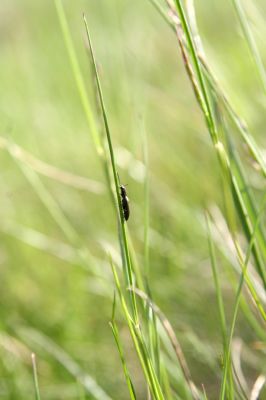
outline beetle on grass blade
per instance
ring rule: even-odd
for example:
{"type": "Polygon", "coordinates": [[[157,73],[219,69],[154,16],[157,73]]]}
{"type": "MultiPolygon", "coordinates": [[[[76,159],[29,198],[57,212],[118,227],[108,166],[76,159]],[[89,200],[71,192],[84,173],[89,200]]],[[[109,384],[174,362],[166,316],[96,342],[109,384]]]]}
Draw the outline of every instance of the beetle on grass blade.
{"type": "Polygon", "coordinates": [[[126,222],[129,218],[130,214],[129,203],[129,198],[128,200],[126,189],[124,185],[120,185],[121,202],[123,211],[123,215],[126,222]]]}

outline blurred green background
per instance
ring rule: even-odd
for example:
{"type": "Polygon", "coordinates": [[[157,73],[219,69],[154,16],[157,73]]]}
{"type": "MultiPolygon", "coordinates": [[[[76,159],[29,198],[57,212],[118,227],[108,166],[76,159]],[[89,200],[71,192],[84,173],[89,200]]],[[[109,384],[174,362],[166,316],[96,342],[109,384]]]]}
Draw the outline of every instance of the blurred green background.
{"type": "MultiPolygon", "coordinates": [[[[0,322],[0,397],[4,399],[28,399],[34,396],[30,352],[34,351],[37,356],[39,381],[43,399],[79,399],[81,389],[76,380],[66,369],[53,345],[59,346],[114,399],[128,398],[121,365],[108,322],[111,317],[113,285],[105,249],[109,249],[119,262],[116,219],[105,185],[104,175],[93,145],[73,76],[53,1],[2,0],[0,16],[0,83],[1,87],[0,116],[1,139],[0,144],[1,237],[0,252],[0,322]],[[21,154],[15,143],[38,159],[54,167],[97,181],[91,191],[74,188],[55,179],[36,174],[31,167],[36,161],[23,153],[27,164],[15,160],[21,154]],[[94,259],[94,273],[82,266],[75,250],[75,244],[70,242],[49,210],[58,215],[58,206],[94,259]],[[14,157],[6,151],[7,143],[11,143],[14,157]]],[[[210,397],[215,399],[219,382],[221,342],[215,294],[210,265],[203,211],[205,207],[223,207],[220,176],[209,137],[182,64],[176,38],[148,1],[110,0],[63,1],[81,67],[92,99],[92,88],[90,66],[85,47],[85,32],[81,12],[87,16],[102,83],[121,181],[128,184],[131,212],[128,225],[141,267],[143,263],[144,192],[143,129],[147,132],[149,159],[150,208],[150,282],[154,298],[174,326],[196,383],[204,385],[210,397]]],[[[259,80],[230,1],[196,1],[198,21],[209,62],[239,113],[244,116],[260,147],[266,146],[265,127],[265,104],[259,80]]],[[[119,323],[128,361],[139,399],[146,399],[146,389],[125,324],[121,318],[119,323]]],[[[255,34],[258,45],[265,59],[266,4],[261,0],[255,7],[249,4],[251,21],[256,20],[255,34]]],[[[219,269],[223,278],[223,288],[229,316],[233,292],[224,270],[227,260],[218,252],[219,269]]],[[[253,345],[253,332],[240,315],[235,331],[249,347],[253,345]]],[[[248,359],[245,374],[247,380],[255,380],[256,352],[248,359]]]]}

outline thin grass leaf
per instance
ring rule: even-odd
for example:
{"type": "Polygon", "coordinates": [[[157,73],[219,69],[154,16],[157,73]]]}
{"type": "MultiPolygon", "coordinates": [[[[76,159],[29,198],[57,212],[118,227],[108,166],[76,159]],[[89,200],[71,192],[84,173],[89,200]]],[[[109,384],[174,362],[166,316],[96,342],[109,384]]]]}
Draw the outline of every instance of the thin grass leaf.
{"type": "MultiPolygon", "coordinates": [[[[266,165],[259,149],[251,134],[248,130],[247,125],[237,114],[224,92],[221,88],[211,69],[208,64],[204,54],[203,48],[200,37],[198,33],[193,0],[187,0],[186,4],[189,11],[189,18],[193,18],[191,25],[193,28],[193,36],[198,59],[203,69],[204,76],[208,82],[208,83],[217,96],[223,103],[230,117],[234,123],[246,145],[250,151],[250,155],[255,159],[263,174],[266,178],[266,165]]],[[[169,1],[170,0],[166,0],[169,8],[169,13],[158,4],[156,0],[149,0],[150,3],[157,4],[156,8],[167,24],[175,34],[180,27],[181,23],[178,16],[169,1]]],[[[188,47],[184,37],[179,39],[181,40],[184,48],[188,47]]]]}
{"type": "MultiPolygon", "coordinates": [[[[222,171],[224,179],[224,190],[228,214],[228,220],[232,232],[236,232],[236,224],[234,214],[231,205],[231,196],[229,190],[231,186],[233,197],[238,214],[245,233],[246,232],[248,239],[254,230],[254,225],[250,219],[247,208],[248,207],[239,188],[239,184],[230,165],[229,158],[223,145],[219,139],[215,123],[215,118],[208,97],[208,89],[205,83],[201,69],[200,61],[198,57],[192,35],[182,6],[181,1],[175,0],[176,6],[179,12],[179,16],[193,62],[196,72],[197,78],[199,82],[199,87],[196,81],[183,44],[183,39],[179,24],[175,20],[175,28],[187,73],[190,80],[197,100],[205,116],[206,121],[222,171]]],[[[265,287],[266,287],[266,277],[264,273],[263,261],[261,259],[259,250],[255,241],[255,244],[252,251],[256,260],[256,263],[265,287]]],[[[166,0],[172,13],[175,14],[169,0],[166,0]]],[[[263,247],[265,250],[265,244],[263,247]]]]}
{"type": "Polygon", "coordinates": [[[24,165],[20,163],[18,165],[26,178],[38,196],[40,200],[44,205],[49,212],[52,217],[65,235],[69,242],[76,245],[79,243],[79,236],[66,217],[63,213],[61,209],[58,204],[46,188],[36,173],[32,170],[24,165]]]}
{"type": "MultiPolygon", "coordinates": [[[[222,119],[221,125],[226,136],[227,146],[229,150],[230,164],[232,180],[236,182],[233,193],[236,205],[238,205],[237,209],[245,235],[248,243],[249,242],[256,222],[258,213],[255,201],[250,190],[246,176],[232,139],[226,125],[225,121],[222,119]],[[240,193],[237,195],[237,190],[240,193]]],[[[256,231],[256,235],[252,251],[255,261],[257,269],[263,281],[266,282],[265,268],[266,258],[266,238],[260,223],[256,231]]]]}
{"type": "MultiPolygon", "coordinates": [[[[242,195],[235,177],[233,177],[232,185],[235,190],[233,191],[234,199],[236,203],[236,209],[238,213],[243,230],[246,235],[247,240],[250,241],[251,237],[252,237],[254,232],[256,232],[258,228],[254,230],[254,226],[252,223],[242,195]]],[[[256,262],[257,268],[263,283],[265,289],[266,288],[266,284],[265,265],[260,254],[260,250],[258,249],[257,244],[254,237],[254,246],[252,246],[252,251],[254,258],[256,262]]],[[[236,246],[237,253],[239,253],[238,247],[236,246]]]]}
{"type": "Polygon", "coordinates": [[[258,216],[252,236],[249,244],[244,263],[241,265],[242,271],[237,291],[235,300],[233,316],[230,331],[229,337],[226,348],[226,355],[224,369],[223,377],[220,394],[220,400],[224,400],[225,396],[226,378],[227,378],[229,362],[230,362],[230,352],[231,344],[235,327],[240,300],[243,285],[245,280],[245,276],[249,261],[256,233],[256,229],[258,228],[260,222],[260,218],[263,212],[266,205],[266,196],[265,194],[262,204],[260,212],[258,216]]]}
{"type": "Polygon", "coordinates": [[[25,226],[13,221],[9,221],[5,223],[2,223],[0,227],[0,231],[36,249],[40,250],[69,263],[75,265],[77,265],[80,261],[75,248],[64,242],[50,237],[43,233],[34,229],[25,226]]]}
{"type": "Polygon", "coordinates": [[[159,400],[163,400],[164,398],[163,393],[154,369],[149,353],[145,344],[139,324],[136,325],[129,312],[126,302],[122,293],[121,287],[117,273],[114,265],[110,257],[110,262],[112,269],[116,286],[122,307],[131,335],[132,339],[140,361],[145,377],[154,399],[159,400]]]}
{"type": "Polygon", "coordinates": [[[166,11],[164,7],[158,2],[160,1],[154,0],[148,0],[156,10],[163,18],[167,23],[171,24],[171,20],[169,16],[168,16],[166,11]]]}
{"type": "Polygon", "coordinates": [[[52,217],[65,235],[76,251],[78,257],[80,261],[83,266],[97,274],[98,273],[92,256],[87,248],[82,244],[82,240],[63,212],[58,204],[46,188],[42,182],[37,174],[32,170],[23,164],[19,162],[17,162],[21,170],[29,182],[41,201],[44,205],[52,217]]]}
{"type": "Polygon", "coordinates": [[[207,396],[204,385],[202,385],[203,392],[204,396],[204,400],[208,400],[207,396]]]}
{"type": "MultiPolygon", "coordinates": [[[[149,273],[149,266],[150,262],[149,255],[149,236],[150,214],[150,209],[149,190],[150,192],[149,185],[149,165],[148,142],[147,133],[145,127],[143,125],[141,130],[143,139],[143,150],[145,169],[144,192],[144,259],[145,273],[146,279],[148,279],[149,273]]],[[[143,124],[144,125],[144,121],[143,124]]]]}
{"type": "Polygon", "coordinates": [[[261,170],[264,177],[266,177],[266,165],[262,156],[259,148],[253,137],[249,131],[245,122],[239,117],[228,99],[226,95],[219,85],[218,81],[214,76],[202,55],[198,55],[204,69],[204,74],[208,83],[217,96],[217,99],[221,100],[230,118],[250,152],[250,155],[257,164],[261,170]]]}
{"type": "Polygon", "coordinates": [[[260,396],[260,392],[262,391],[263,387],[264,386],[266,381],[266,377],[263,375],[259,375],[255,382],[251,391],[250,398],[250,400],[259,400],[260,396]]]}
{"type": "MultiPolygon", "coordinates": [[[[234,270],[237,274],[237,276],[243,271],[244,261],[244,257],[243,252],[237,242],[234,243],[225,221],[220,221],[220,225],[223,225],[218,228],[217,224],[213,225],[212,231],[215,228],[216,231],[215,238],[216,243],[226,260],[230,263],[234,270]],[[232,254],[228,253],[228,249],[231,248],[232,254]],[[222,235],[219,229],[220,229],[224,232],[222,235]],[[220,239],[217,237],[221,235],[220,239]],[[239,264],[241,268],[239,269],[239,264]]],[[[265,333],[263,329],[254,316],[250,308],[251,305],[257,304],[259,313],[260,313],[263,321],[265,321],[265,313],[263,308],[263,304],[265,303],[264,289],[262,285],[258,288],[250,275],[248,271],[245,271],[245,281],[248,288],[251,296],[254,302],[248,304],[246,298],[241,298],[241,303],[242,309],[247,320],[250,324],[259,337],[263,340],[265,340],[265,333]]],[[[235,284],[235,275],[230,267],[227,272],[229,273],[228,278],[232,285],[234,290],[238,290],[235,284]]],[[[213,213],[212,218],[215,222],[219,216],[215,216],[213,213]]]]}
{"type": "Polygon", "coordinates": [[[98,384],[93,377],[83,371],[79,365],[74,359],[55,343],[49,338],[42,333],[34,329],[28,328],[19,328],[18,331],[19,336],[25,340],[31,343],[35,343],[39,347],[55,359],[74,377],[80,382],[86,390],[87,393],[91,395],[93,399],[100,400],[111,400],[111,398],[98,384]]]}
{"type": "Polygon", "coordinates": [[[138,296],[144,300],[152,309],[162,324],[174,350],[175,354],[177,358],[182,371],[184,377],[194,399],[200,398],[198,390],[192,380],[190,372],[183,353],[180,345],[177,339],[173,329],[169,321],[162,312],[156,304],[148,297],[146,293],[144,293],[138,289],[134,288],[129,288],[129,290],[134,290],[138,296]]]}
{"type": "Polygon", "coordinates": [[[233,5],[236,11],[241,27],[249,48],[250,52],[255,64],[265,93],[266,93],[266,72],[257,46],[245,12],[241,2],[240,0],[232,0],[233,5]]]}
{"type": "Polygon", "coordinates": [[[109,194],[113,205],[116,207],[116,204],[112,188],[110,170],[107,160],[106,147],[103,138],[98,129],[93,113],[88,96],[83,76],[82,75],[78,60],[73,43],[64,10],[61,0],[54,0],[64,39],[71,65],[74,77],[76,84],[80,97],[83,108],[85,112],[87,123],[92,136],[93,142],[95,148],[101,163],[106,181],[109,194]]]}
{"type": "Polygon", "coordinates": [[[249,400],[248,395],[246,393],[240,378],[237,372],[234,361],[232,363],[233,374],[238,387],[236,391],[239,398],[239,399],[244,400],[249,400]]]}
{"type": "Polygon", "coordinates": [[[33,372],[34,385],[35,389],[35,399],[37,400],[41,400],[39,386],[38,380],[37,367],[36,362],[36,358],[34,353],[32,353],[31,356],[33,372]]]}
{"type": "Polygon", "coordinates": [[[98,154],[98,155],[102,155],[103,151],[101,142],[95,121],[86,90],[86,87],[79,64],[78,60],[73,43],[69,29],[68,23],[66,18],[63,6],[61,0],[54,0],[55,5],[60,24],[64,39],[66,47],[69,57],[73,73],[80,97],[82,105],[83,106],[94,145],[98,154]]]}
{"type": "MultiPolygon", "coordinates": [[[[89,279],[95,283],[95,287],[97,287],[97,292],[109,299],[112,298],[109,282],[109,275],[107,270],[101,269],[100,274],[98,269],[91,268],[79,255],[77,249],[64,242],[58,240],[50,237],[43,233],[12,221],[0,225],[0,231],[5,234],[10,236],[32,247],[55,257],[74,266],[83,267],[86,272],[92,272],[94,276],[89,279]]],[[[99,259],[94,257],[94,266],[101,265],[102,261],[99,259]]]]}
{"type": "MultiPolygon", "coordinates": [[[[209,104],[207,93],[200,66],[195,49],[192,37],[186,19],[182,6],[180,1],[176,0],[176,4],[179,14],[182,25],[193,61],[199,83],[200,90],[202,91],[202,97],[206,103],[204,112],[206,121],[217,153],[220,164],[225,175],[230,174],[230,178],[232,183],[232,192],[234,196],[236,203],[236,208],[241,216],[245,217],[245,203],[239,189],[238,184],[236,179],[232,173],[230,166],[229,160],[224,147],[220,141],[218,141],[218,137],[214,121],[214,117],[212,115],[212,110],[209,104]],[[210,114],[206,113],[207,110],[210,114]],[[212,130],[214,127],[214,133],[212,130]]],[[[225,381],[224,379],[223,390],[223,397],[225,392],[225,381]]],[[[194,91],[197,86],[191,81],[194,91]]],[[[200,95],[198,95],[197,100],[201,99],[200,95]]],[[[182,42],[179,36],[179,44],[182,42]]],[[[191,80],[191,74],[188,74],[191,80]]],[[[201,108],[203,108],[201,102],[200,104],[201,108]]],[[[182,47],[180,51],[183,51],[182,47]]],[[[237,245],[236,247],[237,251],[238,249],[237,245]]],[[[231,397],[233,394],[231,392],[231,397]]],[[[264,282],[265,285],[265,279],[264,282]]]]}
{"type": "Polygon", "coordinates": [[[116,344],[119,354],[123,369],[130,396],[131,399],[136,400],[136,396],[134,386],[131,379],[127,366],[122,346],[121,341],[119,336],[119,332],[117,326],[115,322],[116,302],[116,292],[114,292],[113,304],[112,309],[112,314],[111,321],[109,322],[116,344]]]}
{"type": "MultiPolygon", "coordinates": [[[[251,227],[255,224],[257,218],[258,212],[255,202],[254,198],[250,190],[240,158],[238,155],[228,134],[227,135],[227,140],[229,144],[229,148],[231,160],[231,166],[235,177],[242,195],[243,201],[245,205],[247,218],[244,218],[247,220],[246,224],[246,234],[248,242],[250,241],[250,236],[252,232],[250,231],[251,227]],[[249,223],[248,218],[251,218],[249,223]]],[[[265,235],[262,228],[261,223],[258,228],[254,244],[256,250],[254,254],[260,274],[263,276],[262,280],[266,280],[265,272],[263,267],[266,263],[266,242],[265,235]]]]}
{"type": "MultiPolygon", "coordinates": [[[[213,72],[207,62],[200,36],[198,32],[195,9],[194,4],[194,0],[187,0],[186,4],[188,12],[189,21],[192,28],[194,40],[196,47],[198,57],[203,68],[204,75],[210,86],[216,95],[217,99],[221,100],[224,105],[227,112],[248,148],[251,155],[261,169],[264,176],[266,177],[266,165],[262,156],[260,150],[258,146],[254,140],[251,134],[248,130],[247,125],[237,114],[227,96],[224,91],[220,86],[213,72]]],[[[174,21],[170,21],[169,23],[173,31],[174,21]]],[[[175,15],[175,20],[177,17],[175,15]]]]}
{"type": "Polygon", "coordinates": [[[167,370],[164,364],[165,363],[162,363],[161,368],[161,376],[162,386],[164,390],[165,398],[167,400],[172,400],[173,398],[172,391],[171,387],[167,370]]]}
{"type": "Polygon", "coordinates": [[[134,387],[131,379],[129,373],[124,355],[121,343],[117,326],[114,321],[113,319],[110,323],[109,323],[117,346],[120,358],[122,364],[125,377],[129,392],[130,398],[130,399],[135,400],[136,400],[136,396],[134,387]]]}
{"type": "MultiPolygon", "coordinates": [[[[206,123],[210,133],[213,143],[216,144],[218,143],[218,137],[214,119],[210,103],[206,86],[204,81],[204,77],[202,72],[200,63],[197,55],[196,50],[192,36],[183,8],[182,4],[180,0],[175,0],[175,2],[179,15],[182,26],[188,45],[189,50],[191,54],[199,85],[200,91],[198,97],[202,99],[201,106],[205,117],[206,123]]],[[[181,37],[178,42],[182,42],[181,37]]]]}
{"type": "Polygon", "coordinates": [[[146,315],[148,327],[150,352],[152,357],[153,363],[155,367],[159,382],[161,382],[161,370],[160,351],[160,347],[159,336],[158,332],[157,327],[156,317],[152,309],[147,309],[146,311],[146,315]]]}
{"type": "Polygon", "coordinates": [[[144,281],[142,275],[141,266],[139,265],[137,257],[132,240],[129,230],[128,231],[127,226],[125,226],[128,244],[132,269],[134,272],[135,277],[136,281],[136,286],[144,290],[144,281]]]}
{"type": "MultiPolygon", "coordinates": [[[[149,267],[150,263],[149,250],[149,233],[150,217],[149,215],[150,211],[149,188],[149,168],[148,145],[148,141],[147,134],[143,121],[141,130],[143,138],[143,151],[145,168],[144,193],[144,251],[145,289],[151,299],[152,297],[151,292],[149,284],[149,267]]],[[[145,316],[148,327],[149,341],[149,346],[153,361],[159,381],[161,380],[161,372],[160,349],[160,345],[159,336],[157,328],[156,317],[153,310],[146,304],[145,316]]]]}
{"type": "MultiPolygon", "coordinates": [[[[229,195],[229,188],[231,185],[232,193],[235,203],[236,209],[238,213],[244,229],[249,229],[249,232],[253,232],[254,230],[250,220],[246,211],[246,205],[242,195],[237,181],[230,166],[229,157],[223,144],[219,139],[214,117],[208,94],[208,89],[202,74],[200,62],[198,58],[190,29],[180,0],[175,0],[181,22],[186,38],[193,62],[196,72],[197,78],[199,82],[199,88],[195,84],[194,79],[187,67],[188,59],[186,56],[185,64],[194,92],[200,90],[196,96],[200,106],[204,113],[208,129],[221,167],[222,173],[225,178],[228,177],[228,185],[225,181],[225,194],[229,195]]],[[[263,273],[263,266],[257,252],[255,243],[254,251],[263,282],[266,288],[266,278],[263,273]]],[[[232,212],[227,216],[231,217],[229,221],[234,237],[235,227],[234,216],[232,212]]],[[[178,41],[183,55],[185,50],[182,44],[181,33],[177,28],[178,41]]],[[[228,207],[229,212],[232,207],[228,207]]]]}
{"type": "Polygon", "coordinates": [[[0,136],[0,148],[5,150],[9,152],[15,160],[16,159],[25,164],[39,174],[43,175],[63,184],[67,185],[76,189],[87,191],[96,194],[100,194],[104,193],[105,189],[102,183],[61,169],[45,162],[37,158],[30,153],[11,141],[4,137],[0,136]]]}
{"type": "MultiPolygon", "coordinates": [[[[238,185],[238,183],[232,171],[227,153],[222,143],[218,139],[218,135],[216,130],[215,119],[212,113],[212,109],[209,102],[208,95],[207,96],[208,90],[205,84],[202,73],[200,63],[189,27],[186,18],[181,2],[182,1],[175,0],[175,2],[179,15],[182,26],[187,42],[189,51],[190,51],[196,73],[199,83],[199,88],[203,96],[199,93],[196,97],[199,102],[202,110],[203,109],[208,128],[222,169],[223,175],[229,177],[228,186],[230,186],[230,180],[232,185],[232,192],[236,205],[236,209],[239,213],[240,219],[245,230],[244,222],[246,222],[245,218],[247,218],[245,203],[238,185]],[[206,104],[201,103],[202,98],[206,104]]],[[[176,33],[179,35],[178,40],[181,45],[181,50],[184,54],[184,46],[182,46],[182,32],[179,32],[177,25],[176,27],[176,33]]],[[[193,80],[191,73],[187,73],[191,81],[194,91],[198,89],[193,80]]],[[[249,226],[250,231],[254,233],[254,226],[249,226]]],[[[239,249],[236,243],[236,240],[234,240],[237,252],[239,253],[239,249]]],[[[266,282],[262,273],[261,276],[265,286],[266,282]]],[[[188,62],[188,58],[186,56],[186,63],[188,62]]],[[[169,6],[172,11],[172,8],[170,4],[169,6]]],[[[260,266],[261,272],[263,267],[260,266]]],[[[234,227],[232,223],[230,227],[234,227]]],[[[166,1],[169,5],[169,1],[166,1]]]]}
{"type": "MultiPolygon", "coordinates": [[[[190,31],[182,5],[181,1],[175,0],[176,6],[178,10],[181,23],[193,61],[199,83],[199,87],[195,79],[194,74],[189,62],[183,42],[182,33],[178,22],[174,21],[175,30],[177,35],[185,66],[194,91],[196,97],[201,108],[204,113],[206,122],[222,169],[223,176],[226,178],[224,188],[225,198],[227,201],[228,219],[232,232],[236,232],[236,226],[234,214],[230,205],[231,203],[231,196],[229,192],[230,180],[232,184],[232,192],[238,214],[243,227],[244,231],[249,239],[254,227],[254,223],[250,220],[247,208],[250,205],[241,193],[237,179],[230,167],[229,158],[222,143],[218,139],[218,134],[216,129],[215,120],[208,96],[208,90],[205,84],[201,68],[200,61],[198,57],[192,35],[190,31]]],[[[253,248],[253,252],[257,266],[264,283],[265,288],[266,286],[266,277],[264,272],[263,261],[260,256],[260,252],[255,241],[253,248]]],[[[262,237],[261,242],[264,252],[266,247],[264,238],[262,237]]],[[[175,14],[170,2],[166,0],[173,15],[175,14]]],[[[256,149],[254,149],[255,153],[256,155],[256,149]]]]}
{"type": "Polygon", "coordinates": [[[209,249],[211,261],[211,264],[216,293],[219,312],[221,328],[221,330],[223,341],[223,345],[226,346],[227,336],[226,321],[224,308],[224,304],[220,285],[219,276],[217,268],[216,257],[215,252],[214,245],[211,232],[209,215],[207,213],[205,214],[206,220],[208,239],[209,249]]]}
{"type": "Polygon", "coordinates": [[[240,302],[241,308],[244,314],[247,321],[250,325],[259,339],[266,342],[266,336],[265,327],[262,327],[260,323],[258,321],[254,314],[250,308],[250,306],[247,302],[247,300],[243,298],[243,295],[240,300],[240,302]]]}
{"type": "MultiPolygon", "coordinates": [[[[121,232],[123,247],[124,254],[126,262],[127,263],[123,263],[124,267],[124,271],[126,280],[126,284],[130,286],[135,284],[133,274],[126,231],[125,226],[125,222],[122,205],[120,193],[120,187],[117,168],[116,167],[115,157],[113,149],[112,141],[103,96],[95,59],[91,41],[88,26],[85,15],[83,15],[84,22],[87,35],[88,42],[91,55],[94,72],[96,80],[99,98],[103,117],[105,130],[111,162],[114,184],[115,182],[115,187],[117,202],[117,206],[119,218],[118,217],[121,232]]],[[[130,296],[131,304],[135,322],[139,321],[138,320],[138,314],[136,301],[135,294],[130,296]]]]}
{"type": "MultiPolygon", "coordinates": [[[[224,358],[226,353],[227,335],[226,321],[224,307],[223,299],[221,290],[217,268],[216,258],[214,246],[212,238],[211,230],[210,225],[210,220],[208,215],[206,212],[205,216],[206,220],[208,238],[209,250],[210,253],[212,270],[216,293],[219,312],[221,328],[222,337],[223,341],[223,346],[224,358]]],[[[229,387],[232,387],[232,369],[229,367],[230,375],[230,380],[229,387]]],[[[229,388],[230,392],[233,390],[229,388]]]]}
{"type": "MultiPolygon", "coordinates": [[[[241,259],[241,249],[237,243],[237,231],[236,210],[238,215],[248,243],[249,243],[258,214],[253,201],[246,189],[248,185],[248,183],[244,176],[244,172],[240,169],[241,165],[233,145],[223,118],[222,118],[217,111],[217,120],[221,129],[225,134],[229,149],[230,164],[228,167],[228,174],[223,173],[223,190],[228,224],[232,235],[234,245],[239,258],[241,259]]],[[[266,278],[264,270],[264,263],[261,249],[265,247],[265,240],[260,224],[256,230],[256,234],[252,251],[258,272],[263,282],[266,282],[266,278]]],[[[247,282],[252,286],[249,280],[247,276],[247,282]]]]}

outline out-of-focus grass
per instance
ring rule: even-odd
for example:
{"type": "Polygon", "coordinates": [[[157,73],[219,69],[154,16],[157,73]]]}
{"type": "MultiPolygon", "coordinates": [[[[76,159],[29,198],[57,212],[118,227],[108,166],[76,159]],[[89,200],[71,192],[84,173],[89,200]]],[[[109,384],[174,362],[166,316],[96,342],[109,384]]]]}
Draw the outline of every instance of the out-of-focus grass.
{"type": "MultiPolygon", "coordinates": [[[[64,6],[75,46],[91,99],[93,95],[89,62],[86,53],[82,11],[87,15],[98,63],[101,82],[103,87],[121,181],[128,184],[131,209],[131,216],[128,224],[140,265],[144,265],[145,175],[143,155],[142,124],[144,119],[149,151],[150,225],[150,284],[155,302],[161,307],[174,326],[196,383],[203,383],[210,399],[217,398],[221,368],[219,358],[223,351],[223,347],[203,214],[204,208],[216,204],[223,209],[221,181],[208,134],[183,67],[174,35],[147,1],[65,1],[64,6]]],[[[42,399],[79,398],[79,385],[52,350],[40,340],[39,332],[62,348],[79,367],[77,374],[88,373],[113,398],[126,398],[127,392],[123,372],[108,323],[111,317],[113,284],[106,249],[117,263],[119,247],[116,236],[116,218],[107,191],[95,193],[77,189],[40,175],[41,181],[77,234],[77,241],[87,248],[93,260],[94,272],[85,266],[75,247],[47,209],[15,160],[5,149],[1,148],[0,158],[1,172],[1,243],[0,251],[1,273],[1,333],[0,337],[1,367],[0,395],[4,398],[25,399],[34,394],[30,355],[33,350],[38,359],[38,378],[42,399]]],[[[90,136],[71,69],[53,1],[37,3],[27,0],[12,2],[3,0],[0,18],[1,68],[0,134],[47,163],[67,171],[105,184],[103,173],[90,136]]],[[[197,5],[198,20],[209,62],[239,113],[244,116],[259,146],[265,149],[265,99],[248,47],[244,41],[231,2],[209,1],[197,5]]],[[[263,360],[255,334],[240,311],[235,333],[242,341],[246,380],[250,384],[254,383],[263,360]]],[[[139,398],[146,398],[146,386],[122,319],[118,322],[131,376],[139,398]]],[[[227,269],[229,261],[219,252],[217,262],[228,321],[232,318],[234,297],[227,269]]],[[[258,202],[265,191],[265,181],[254,171],[251,157],[243,147],[241,152],[255,197],[258,202]]],[[[256,25],[255,35],[263,60],[266,55],[262,40],[265,28],[261,22],[266,15],[265,5],[261,0],[256,9],[250,8],[250,18],[256,25]]]]}

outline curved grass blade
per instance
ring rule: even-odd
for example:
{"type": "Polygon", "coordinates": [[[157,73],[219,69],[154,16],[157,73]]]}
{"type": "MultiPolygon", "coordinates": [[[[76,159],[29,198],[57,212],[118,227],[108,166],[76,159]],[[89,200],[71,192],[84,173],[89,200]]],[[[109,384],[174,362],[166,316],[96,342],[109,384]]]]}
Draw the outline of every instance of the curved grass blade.
{"type": "Polygon", "coordinates": [[[4,137],[0,136],[0,148],[6,150],[11,154],[13,158],[18,160],[31,168],[39,174],[76,189],[87,191],[99,195],[103,193],[105,189],[101,182],[90,179],[59,168],[45,162],[37,158],[27,151],[21,147],[4,137]]]}

